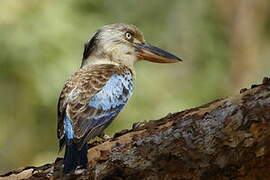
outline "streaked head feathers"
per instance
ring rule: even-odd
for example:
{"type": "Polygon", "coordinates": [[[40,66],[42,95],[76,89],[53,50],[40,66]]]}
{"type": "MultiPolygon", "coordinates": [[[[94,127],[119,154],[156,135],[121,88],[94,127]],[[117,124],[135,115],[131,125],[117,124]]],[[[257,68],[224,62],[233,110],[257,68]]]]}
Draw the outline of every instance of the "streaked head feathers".
{"type": "Polygon", "coordinates": [[[90,63],[93,64],[99,64],[100,62],[104,63],[104,61],[108,63],[117,63],[132,67],[134,63],[138,60],[142,59],[154,62],[163,63],[168,63],[179,62],[180,58],[158,48],[146,43],[143,34],[136,26],[132,25],[124,24],[120,23],[116,24],[107,25],[98,30],[95,34],[85,45],[85,49],[83,55],[82,66],[90,63]]]}

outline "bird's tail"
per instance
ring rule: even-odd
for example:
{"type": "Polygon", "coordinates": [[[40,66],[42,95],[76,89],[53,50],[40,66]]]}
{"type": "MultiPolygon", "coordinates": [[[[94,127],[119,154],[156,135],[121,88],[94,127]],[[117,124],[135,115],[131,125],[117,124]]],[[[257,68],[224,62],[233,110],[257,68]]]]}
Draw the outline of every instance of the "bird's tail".
{"type": "Polygon", "coordinates": [[[87,143],[83,146],[81,150],[78,150],[77,146],[72,140],[72,142],[66,145],[66,148],[64,158],[64,173],[66,174],[74,170],[79,166],[82,168],[87,168],[88,159],[87,156],[87,143]]]}

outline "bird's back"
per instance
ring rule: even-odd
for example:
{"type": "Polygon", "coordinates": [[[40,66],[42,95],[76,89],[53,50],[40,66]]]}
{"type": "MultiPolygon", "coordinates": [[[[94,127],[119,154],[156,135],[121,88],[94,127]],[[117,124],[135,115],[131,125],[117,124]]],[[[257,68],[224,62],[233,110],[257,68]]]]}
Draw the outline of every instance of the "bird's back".
{"type": "Polygon", "coordinates": [[[80,149],[89,139],[94,137],[100,133],[113,119],[125,105],[131,95],[133,87],[133,78],[132,71],[125,66],[109,64],[99,64],[95,65],[87,66],[74,73],[66,83],[61,93],[58,104],[58,126],[57,133],[60,140],[60,147],[66,143],[65,136],[69,136],[73,141],[77,143],[80,149]],[[72,127],[68,127],[69,123],[72,127]]]}

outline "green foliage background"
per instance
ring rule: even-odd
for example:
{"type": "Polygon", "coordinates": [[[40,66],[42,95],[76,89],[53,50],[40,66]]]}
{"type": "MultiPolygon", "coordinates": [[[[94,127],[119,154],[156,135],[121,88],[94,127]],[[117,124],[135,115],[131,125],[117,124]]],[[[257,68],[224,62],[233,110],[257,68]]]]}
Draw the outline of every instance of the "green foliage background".
{"type": "Polygon", "coordinates": [[[147,41],[171,52],[183,58],[184,63],[164,65],[140,62],[136,65],[137,74],[134,95],[126,107],[106,132],[110,134],[125,128],[130,128],[134,122],[161,118],[170,112],[175,112],[203,104],[220,97],[231,95],[238,92],[239,88],[246,87],[252,83],[259,83],[263,77],[269,75],[270,40],[269,5],[268,0],[248,1],[216,0],[199,1],[177,0],[137,0],[116,1],[112,0],[63,0],[59,1],[47,0],[0,0],[0,173],[26,165],[39,165],[54,161],[57,156],[58,146],[56,135],[56,106],[59,94],[66,79],[79,68],[84,44],[98,28],[107,24],[119,22],[135,24],[143,31],[147,41]]]}

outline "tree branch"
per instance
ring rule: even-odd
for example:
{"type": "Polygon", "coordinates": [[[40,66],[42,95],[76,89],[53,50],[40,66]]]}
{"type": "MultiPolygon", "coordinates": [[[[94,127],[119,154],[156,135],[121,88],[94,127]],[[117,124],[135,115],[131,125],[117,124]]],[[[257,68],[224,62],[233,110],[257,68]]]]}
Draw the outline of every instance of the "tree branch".
{"type": "Polygon", "coordinates": [[[270,78],[264,78],[262,85],[254,85],[249,89],[242,89],[239,95],[234,96],[217,100],[205,105],[199,107],[168,115],[162,119],[148,122],[134,124],[132,130],[124,130],[115,134],[113,138],[105,141],[95,142],[89,145],[88,157],[89,159],[89,168],[84,172],[63,177],[62,172],[62,159],[57,159],[55,163],[49,164],[39,167],[28,167],[10,172],[4,175],[0,176],[0,180],[9,178],[20,179],[119,179],[205,179],[209,180],[213,179],[270,179],[270,78]]]}

